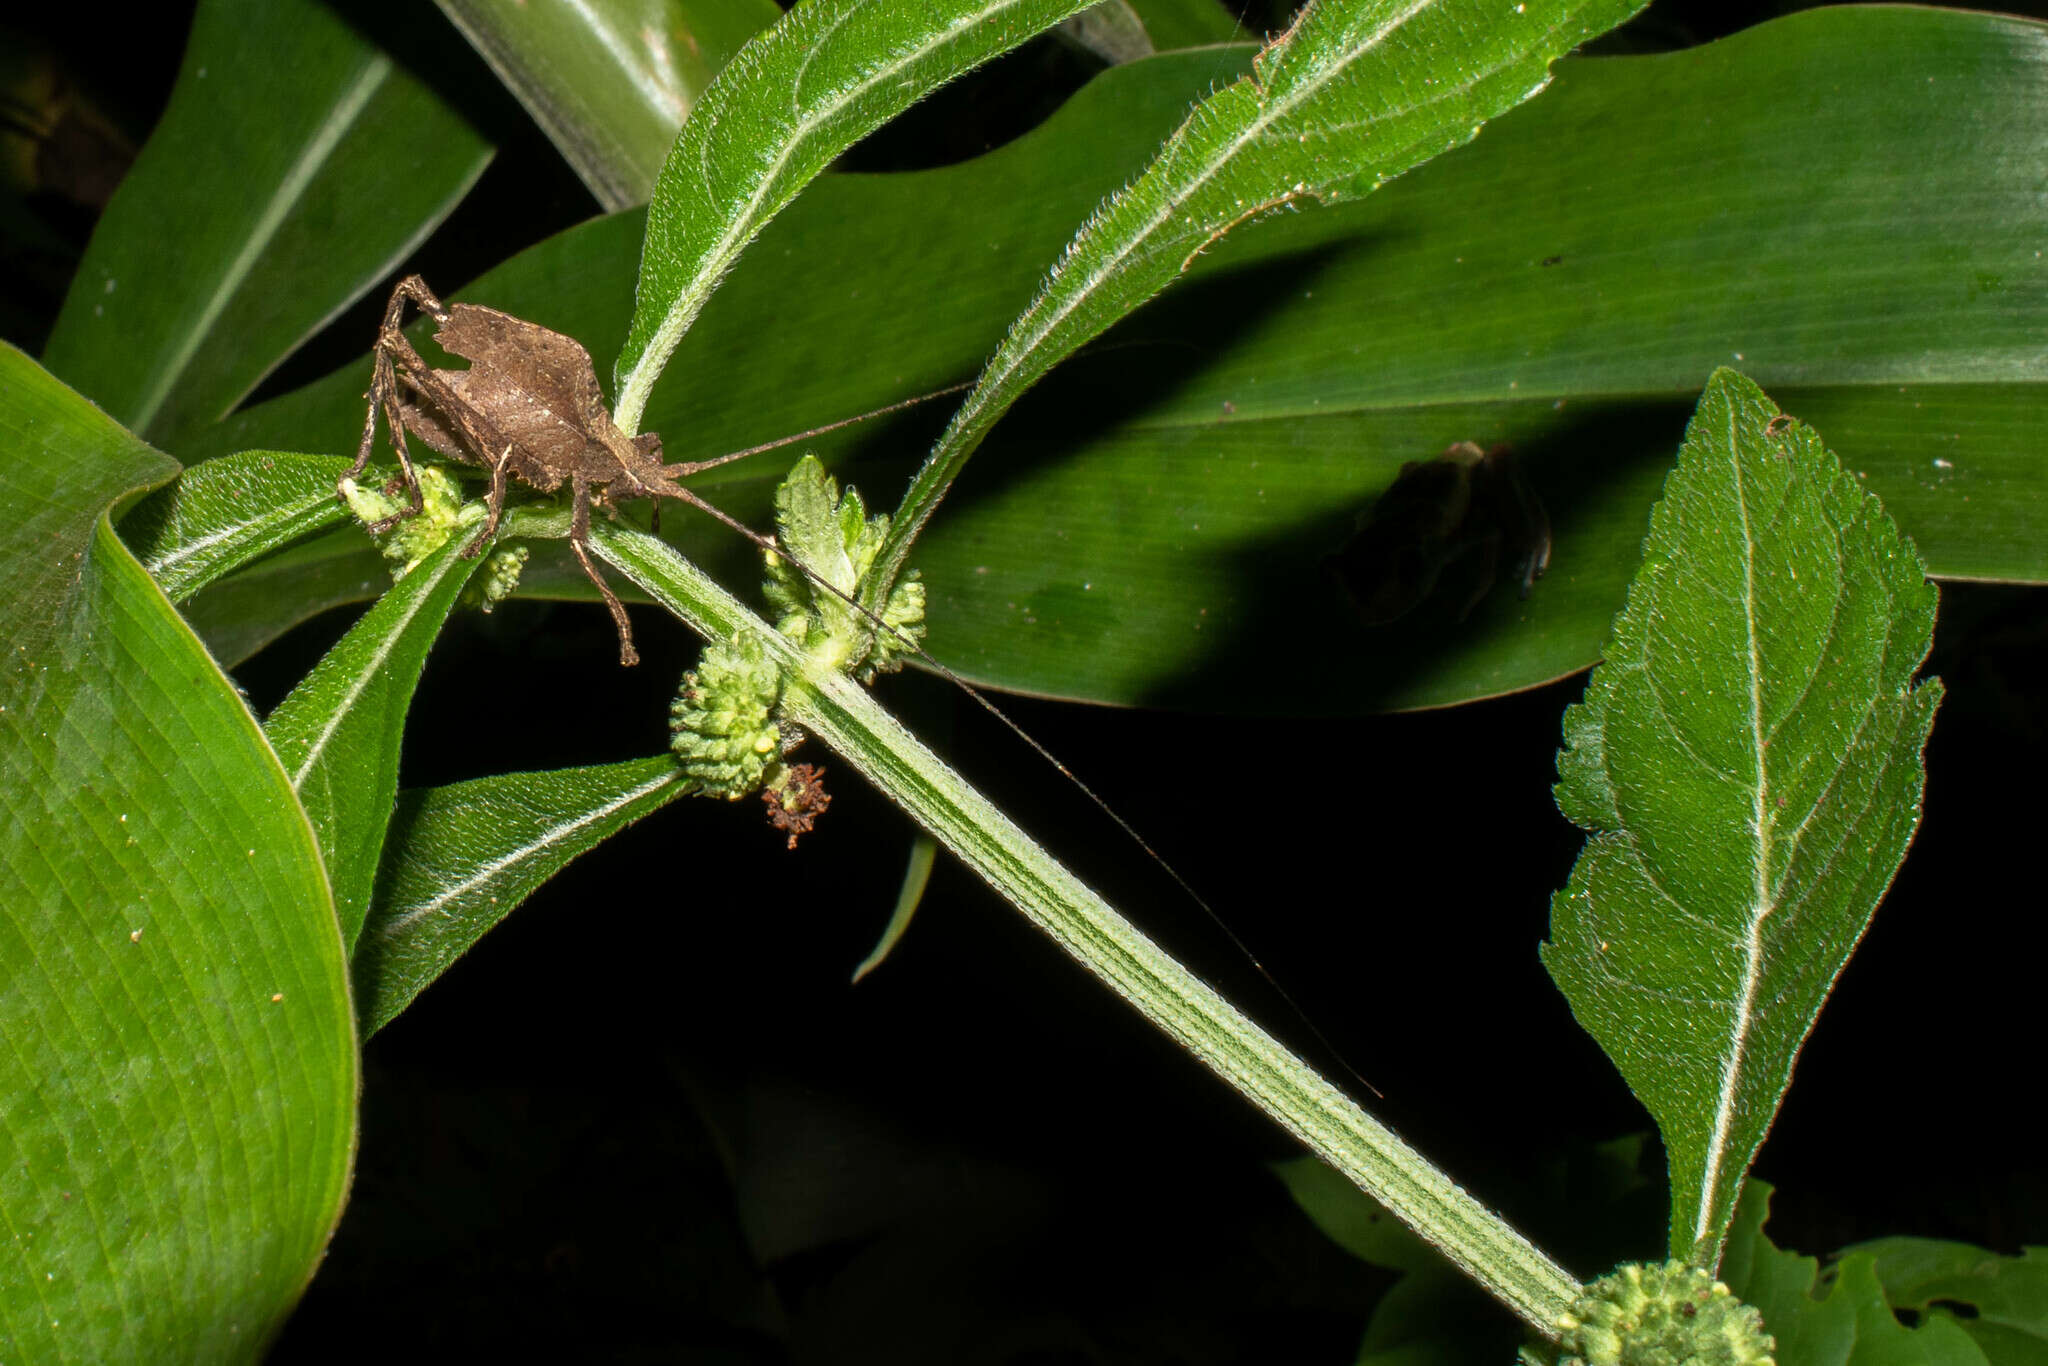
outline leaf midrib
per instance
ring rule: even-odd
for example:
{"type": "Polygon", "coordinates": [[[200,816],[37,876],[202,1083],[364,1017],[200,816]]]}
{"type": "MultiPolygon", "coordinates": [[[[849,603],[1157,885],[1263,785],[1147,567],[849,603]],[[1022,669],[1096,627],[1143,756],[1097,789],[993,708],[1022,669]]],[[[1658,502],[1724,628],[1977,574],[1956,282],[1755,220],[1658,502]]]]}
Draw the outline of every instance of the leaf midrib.
{"type": "MultiPolygon", "coordinates": [[[[621,430],[629,436],[636,434],[653,382],[709,296],[703,282],[723,279],[725,267],[756,231],[760,206],[782,179],[786,167],[813,134],[853,102],[904,69],[957,40],[962,31],[1021,5],[1027,0],[998,0],[951,24],[936,41],[914,47],[899,60],[875,68],[869,78],[848,87],[841,97],[819,108],[813,116],[803,121],[760,179],[744,207],[701,260],[717,268],[699,269],[651,336],[634,367],[621,384],[615,419],[621,430]],[[643,382],[640,377],[651,369],[656,373],[643,382]]],[[[792,80],[792,93],[825,39],[852,15],[851,9],[815,44],[792,80]]],[[[711,180],[700,171],[700,184],[711,180]]]]}
{"type": "Polygon", "coordinates": [[[1773,836],[1767,749],[1763,717],[1763,673],[1760,638],[1755,615],[1758,590],[1749,500],[1739,446],[1740,412],[1732,412],[1726,445],[1738,513],[1744,582],[1743,607],[1746,638],[1744,655],[1749,687],[1749,718],[1756,777],[1752,785],[1753,891],[1742,938],[1741,989],[1734,1003],[1729,1050],[1724,1058],[1691,1242],[1697,1246],[1714,1226],[1713,1211],[1719,1197],[1721,1168],[1735,1120],[1737,1093],[1742,1082],[1763,964],[1762,928],[1776,910],[1776,896],[1768,878],[1773,836]]]}
{"type": "Polygon", "coordinates": [[[260,258],[341,141],[394,69],[391,59],[378,52],[364,59],[356,74],[302,148],[252,226],[248,236],[192,322],[179,337],[168,358],[156,370],[153,384],[136,403],[129,426],[138,431],[147,430],[232,298],[240,291],[260,258]]]}

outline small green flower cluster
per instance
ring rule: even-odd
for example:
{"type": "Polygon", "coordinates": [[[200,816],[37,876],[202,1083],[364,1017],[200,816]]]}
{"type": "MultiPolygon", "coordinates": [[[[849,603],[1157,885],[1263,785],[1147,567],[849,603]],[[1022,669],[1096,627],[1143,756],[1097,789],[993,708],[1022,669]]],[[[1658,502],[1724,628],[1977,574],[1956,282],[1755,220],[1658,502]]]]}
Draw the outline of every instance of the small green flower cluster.
{"type": "Polygon", "coordinates": [[[772,766],[779,766],[783,736],[773,714],[782,689],[778,672],[755,639],[742,638],[730,643],[707,644],[697,668],[687,673],[671,709],[671,745],[686,773],[698,782],[706,794],[736,800],[761,787],[772,766]]]}
{"type": "MultiPolygon", "coordinates": [[[[785,557],[770,554],[764,592],[776,612],[779,631],[802,644],[811,657],[869,683],[877,673],[895,672],[924,639],[925,589],[913,570],[895,584],[878,615],[887,629],[881,629],[838,596],[812,582],[785,557]]],[[[869,517],[859,493],[850,486],[842,493],[820,461],[808,455],[799,460],[775,495],[778,541],[796,559],[848,597],[856,597],[887,536],[891,519],[885,514],[869,517]]]]}
{"type": "MultiPolygon", "coordinates": [[[[481,503],[464,504],[459,484],[441,468],[424,465],[415,468],[423,502],[419,513],[399,521],[377,538],[380,551],[391,565],[394,581],[402,578],[460,531],[480,521],[485,513],[481,503]]],[[[495,550],[463,596],[463,602],[488,612],[514,592],[530,552],[523,546],[495,550]]],[[[359,486],[353,479],[343,479],[339,487],[351,511],[367,526],[390,518],[409,506],[403,487],[395,481],[380,488],[359,486]]]]}
{"type": "Polygon", "coordinates": [[[1561,1366],[1775,1366],[1775,1343],[1757,1310],[1735,1298],[1728,1288],[1706,1272],[1677,1260],[1660,1265],[1629,1264],[1589,1285],[1572,1310],[1560,1318],[1558,1351],[1544,1359],[1525,1352],[1524,1361],[1547,1359],[1561,1366]]]}
{"type": "MultiPolygon", "coordinates": [[[[814,583],[790,560],[795,559],[850,598],[856,596],[886,537],[889,518],[868,516],[859,494],[849,487],[843,494],[817,458],[805,455],[778,488],[776,498],[778,541],[788,555],[768,554],[764,593],[777,614],[777,628],[820,664],[870,682],[876,673],[897,670],[924,636],[924,586],[909,574],[893,588],[880,615],[884,630],[840,597],[814,583]]],[[[741,640],[708,644],[697,668],[687,674],[671,712],[672,746],[686,770],[709,794],[734,799],[767,785],[773,789],[788,781],[779,757],[801,739],[776,721],[783,683],[758,644],[741,640]]]]}

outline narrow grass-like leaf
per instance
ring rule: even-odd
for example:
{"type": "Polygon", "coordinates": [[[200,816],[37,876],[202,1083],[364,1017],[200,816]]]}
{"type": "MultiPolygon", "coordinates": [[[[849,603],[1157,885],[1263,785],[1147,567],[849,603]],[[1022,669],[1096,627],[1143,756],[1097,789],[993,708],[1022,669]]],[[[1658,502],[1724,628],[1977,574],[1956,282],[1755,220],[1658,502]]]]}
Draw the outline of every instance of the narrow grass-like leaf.
{"type": "Polygon", "coordinates": [[[199,6],[173,102],[98,224],[45,353],[45,364],[133,430],[173,444],[230,411],[282,358],[395,266],[458,203],[488,161],[492,150],[430,91],[316,0],[208,0],[199,6]]]}
{"type": "Polygon", "coordinates": [[[361,1029],[365,1037],[384,1026],[516,906],[569,862],[625,826],[695,789],[670,755],[577,769],[504,774],[449,786],[407,791],[399,795],[376,892],[353,962],[361,1029]]]}
{"type": "Polygon", "coordinates": [[[353,950],[367,909],[397,789],[399,750],[406,713],[429,650],[468,579],[485,558],[461,555],[471,533],[467,526],[398,581],[274,710],[265,729],[313,826],[325,859],[344,942],[353,950]]]}
{"type": "Polygon", "coordinates": [[[341,521],[349,514],[336,495],[336,482],[349,465],[347,458],[286,452],[251,451],[207,461],[187,469],[176,482],[141,501],[121,522],[121,535],[172,601],[180,603],[213,581],[301,537],[341,521]]]}
{"type": "Polygon", "coordinates": [[[636,433],[655,380],[722,277],[766,223],[841,152],[936,88],[1088,6],[1093,0],[925,0],[910,6],[894,0],[805,0],[731,62],[698,103],[664,165],[651,200],[635,311],[617,366],[616,419],[624,432],[636,433]]]}
{"type": "Polygon", "coordinates": [[[591,528],[596,551],[706,639],[756,641],[786,680],[783,704],[789,717],[840,755],[1078,962],[1236,1090],[1417,1231],[1531,1326],[1547,1334],[1580,1290],[1573,1278],[1224,998],[1182,966],[1050,855],[882,709],[862,686],[802,652],[797,644],[761,621],[667,544],[646,534],[606,525],[591,528]]]}
{"type": "Polygon", "coordinates": [[[0,353],[0,817],[0,1356],[11,1364],[256,1360],[310,1277],[342,1206],[353,1149],[357,1059],[344,960],[316,844],[281,769],[241,699],[107,523],[107,508],[177,469],[13,348],[0,353]]]}
{"type": "Polygon", "coordinates": [[[882,933],[874,947],[852,973],[852,982],[857,983],[883,963],[908,930],[925,893],[933,867],[937,846],[928,834],[920,832],[913,839],[897,901],[882,933]]]}
{"type": "Polygon", "coordinates": [[[1917,825],[1924,777],[1920,756],[1942,689],[1912,679],[1930,646],[1937,595],[1916,552],[1812,429],[1785,417],[1753,382],[1725,368],[1709,380],[1644,542],[1644,561],[1582,702],[1567,712],[1557,797],[1561,810],[1593,835],[1554,907],[1543,961],[1575,1012],[1658,1122],[1670,1155],[1671,1254],[1714,1270],[1745,1174],[1789,1083],[1794,1057],[1894,875],[1917,825]]]}
{"type": "Polygon", "coordinates": [[[1481,124],[1542,90],[1553,60],[1632,15],[1647,0],[1531,0],[1510,7],[1495,0],[1315,0],[1259,58],[1251,75],[1212,96],[1195,110],[1138,180],[1103,204],[1075,238],[1035,302],[1020,316],[907,492],[866,592],[878,602],[895,580],[913,542],[964,463],[1001,415],[1052,366],[1165,288],[1209,246],[1243,223],[1309,198],[1335,204],[1361,195],[1477,134],[1481,124]]]}
{"type": "Polygon", "coordinates": [[[773,0],[583,0],[579,3],[506,4],[499,0],[436,0],[444,12],[523,105],[595,197],[609,211],[646,202],[660,168],[691,105],[719,69],[746,40],[781,16],[773,0]]]}

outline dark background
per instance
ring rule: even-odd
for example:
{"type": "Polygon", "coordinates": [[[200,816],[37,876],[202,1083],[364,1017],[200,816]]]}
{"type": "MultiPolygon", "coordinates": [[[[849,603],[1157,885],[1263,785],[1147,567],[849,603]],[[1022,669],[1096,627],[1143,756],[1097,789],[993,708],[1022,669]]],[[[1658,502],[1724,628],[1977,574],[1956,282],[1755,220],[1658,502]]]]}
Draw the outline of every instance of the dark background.
{"type": "MultiPolygon", "coordinates": [[[[856,988],[846,980],[887,919],[912,832],[896,811],[825,756],[836,799],[819,830],[788,854],[754,805],[682,801],[609,842],[546,887],[367,1047],[358,1176],[338,1238],[273,1359],[428,1356],[451,1348],[623,1360],[974,1362],[1348,1360],[1382,1278],[1339,1253],[1297,1215],[1265,1167],[1295,1147],[943,857],[914,929],[889,963],[856,988]]],[[[1342,1055],[1338,1061],[1191,902],[1016,740],[931,677],[884,682],[884,701],[1151,932],[1336,1076],[1353,1066],[1384,1095],[1368,1107],[1583,1274],[1661,1250],[1661,1191],[1617,1205],[1574,1198],[1568,1172],[1593,1143],[1651,1127],[1547,981],[1535,953],[1581,840],[1550,803],[1560,714],[1582,679],[1454,711],[1318,723],[1300,773],[1239,775],[1228,760],[1246,723],[1006,700],[1005,709],[1076,769],[1207,897],[1342,1055]]],[[[1933,663],[1950,690],[1932,741],[1923,832],[1814,1034],[1756,1174],[1777,1186],[1773,1237],[1808,1254],[1891,1232],[1964,1239],[2009,1252],[2048,1240],[2048,1170],[2035,1126],[2043,898],[2025,852],[2039,833],[2048,635],[2036,592],[1947,585],[1933,663]]],[[[429,666],[409,725],[406,785],[659,752],[673,683],[696,649],[671,619],[636,608],[642,667],[614,670],[610,623],[591,608],[513,602],[487,620],[458,615],[429,666]]],[[[1,325],[9,341],[37,350],[104,194],[167,98],[191,9],[175,3],[111,20],[95,6],[47,7],[8,18],[5,41],[48,52],[105,115],[109,132],[71,152],[71,180],[8,187],[1,325]]],[[[449,96],[501,147],[478,190],[407,267],[456,282],[596,210],[580,185],[457,36],[426,6],[339,6],[449,96]]],[[[1032,125],[1092,70],[1086,57],[1044,41],[959,84],[852,154],[865,170],[971,156],[1032,125]]],[[[1734,31],[1782,5],[1660,2],[1608,47],[1676,45],[1734,31]]],[[[349,623],[345,614],[309,624],[239,672],[258,709],[272,705],[349,623]]],[[[360,353],[382,300],[368,299],[270,379],[263,394],[293,388],[360,353]]]]}

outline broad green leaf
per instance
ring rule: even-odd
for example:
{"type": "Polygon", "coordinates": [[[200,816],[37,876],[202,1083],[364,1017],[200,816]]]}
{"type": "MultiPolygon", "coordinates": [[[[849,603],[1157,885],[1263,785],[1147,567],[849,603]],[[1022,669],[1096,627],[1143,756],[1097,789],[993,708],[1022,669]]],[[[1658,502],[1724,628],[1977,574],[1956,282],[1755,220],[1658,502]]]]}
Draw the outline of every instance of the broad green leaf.
{"type": "Polygon", "coordinates": [[[964,464],[1000,416],[1053,366],[1155,295],[1232,229],[1308,198],[1332,204],[1355,198],[1476,135],[1480,126],[1548,85],[1550,64],[1580,43],[1622,22],[1647,0],[1532,0],[1509,11],[1495,0],[1315,0],[1257,60],[1253,73],[1200,104],[1137,181],[1107,200],[1083,226],[1032,305],[1019,317],[906,494],[865,595],[871,606],[887,594],[915,539],[964,464]]]}
{"type": "Polygon", "coordinates": [[[208,461],[186,470],[176,482],[144,499],[121,521],[122,536],[173,602],[182,601],[218,578],[270,552],[348,517],[336,493],[336,482],[350,464],[346,458],[282,452],[252,451],[208,461]]]}
{"type": "Polygon", "coordinates": [[[403,576],[293,690],[266,721],[265,730],[314,829],[326,862],[344,942],[353,950],[366,913],[397,790],[400,746],[407,711],[429,650],[471,575],[485,560],[462,555],[473,529],[464,526],[443,546],[403,576]]]}
{"type": "Polygon", "coordinates": [[[1843,1259],[1867,1257],[1893,1309],[1910,1311],[1921,1323],[1943,1317],[1975,1342],[1988,1360],[2007,1366],[2035,1366],[2048,1361],[2048,1248],[2028,1247],[2017,1257],[2007,1257],[1970,1244],[1925,1238],[1891,1237],[1850,1246],[1840,1254],[1843,1259]]]}
{"type": "Polygon", "coordinates": [[[491,149],[425,87],[316,0],[206,0],[198,8],[178,84],[166,114],[101,219],[45,353],[48,367],[135,431],[175,444],[226,414],[301,342],[395,267],[461,199],[489,159],[491,149]]]}
{"type": "Polygon", "coordinates": [[[1085,8],[1093,0],[931,0],[908,6],[886,0],[805,0],[732,62],[703,96],[666,161],[651,201],[636,306],[617,366],[616,418],[623,431],[636,433],[655,381],[718,283],[761,229],[841,152],[934,89],[1085,8]]]}
{"type": "Polygon", "coordinates": [[[1745,1188],[1727,1243],[1721,1278],[1738,1298],[1760,1310],[1777,1343],[1777,1361],[1790,1366],[2005,1366],[2015,1359],[1985,1353],[1951,1317],[1934,1314],[1910,1329],[1899,1321],[1878,1275],[1875,1260],[1868,1252],[1848,1249],[1823,1272],[1817,1259],[1774,1247],[1763,1231],[1771,1193],[1769,1185],[1753,1181],[1745,1188]]]}
{"type": "Polygon", "coordinates": [[[0,1232],[0,1358],[25,1362],[254,1361],[310,1277],[340,1211],[353,1152],[357,1059],[342,950],[317,849],[278,763],[239,697],[110,528],[107,509],[177,469],[12,348],[0,348],[0,708],[0,1232]]]}
{"type": "Polygon", "coordinates": [[[645,203],[678,131],[696,98],[719,69],[746,40],[781,16],[773,0],[585,0],[581,3],[504,4],[496,0],[436,0],[442,10],[524,106],[602,206],[611,211],[645,203]]]}
{"type": "Polygon", "coordinates": [[[1658,1122],[1670,1156],[1672,1255],[1714,1270],[1744,1176],[1789,1083],[1793,1059],[1897,869],[1917,825],[1924,774],[1920,757],[1942,689],[1912,680],[1930,645],[1937,596],[1910,544],[1810,428],[1784,417],[1755,384],[1725,368],[1711,377],[1651,521],[1642,564],[1583,700],[1566,713],[1556,798],[1563,813],[1592,834],[1567,887],[1556,896],[1543,961],[1575,1012],[1658,1122]]]}
{"type": "Polygon", "coordinates": [[[1127,0],[1140,19],[1155,50],[1163,52],[1183,48],[1244,41],[1260,36],[1247,30],[1218,0],[1127,0]]]}
{"type": "Polygon", "coordinates": [[[624,827],[693,790],[671,755],[584,768],[504,774],[442,787],[400,793],[372,908],[355,956],[353,968],[364,1037],[380,1029],[531,893],[575,858],[624,827]]]}
{"type": "MultiPolygon", "coordinates": [[[[2048,418],[2048,263],[2041,250],[2040,158],[2014,148],[2048,148],[2048,43],[2041,25],[1951,11],[1869,6],[1809,11],[1698,49],[1665,56],[1566,60],[1552,89],[1489,127],[1485,136],[1352,204],[1288,215],[1225,241],[1187,283],[1131,317],[1008,416],[919,544],[938,658],[980,683],[1098,701],[1317,714],[1454,703],[1551,680],[1595,660],[1640,554],[1641,533],[1704,374],[1738,354],[1780,400],[1818,425],[1911,536],[1936,576],[2048,582],[2048,473],[2037,438],[2048,418]],[[1402,466],[1461,440],[1512,443],[1552,516],[1554,567],[1525,602],[1499,588],[1461,622],[1454,593],[1370,630],[1319,568],[1402,466]],[[1288,688],[1244,688],[1242,659],[1271,660],[1288,688]]],[[[1091,205],[1136,174],[1199,94],[1241,72],[1244,49],[1205,49],[1108,70],[1035,132],[974,163],[904,176],[825,176],[770,227],[683,342],[646,416],[674,459],[712,456],[971,376],[1091,205]]],[[[591,222],[514,259],[464,293],[590,341],[601,368],[631,309],[636,214],[591,222]]],[[[353,450],[366,366],[230,419],[196,448],[353,450]]],[[[894,419],[809,443],[878,502],[906,476],[916,429],[894,419]]],[[[293,590],[342,591],[307,564],[216,614],[211,588],[187,609],[246,642],[311,610],[293,590]]],[[[766,456],[702,476],[699,489],[761,528],[784,461],[766,456]]],[[[679,512],[664,531],[735,585],[756,580],[755,560],[736,536],[679,512]]],[[[563,592],[529,567],[531,591],[563,592]]]]}

